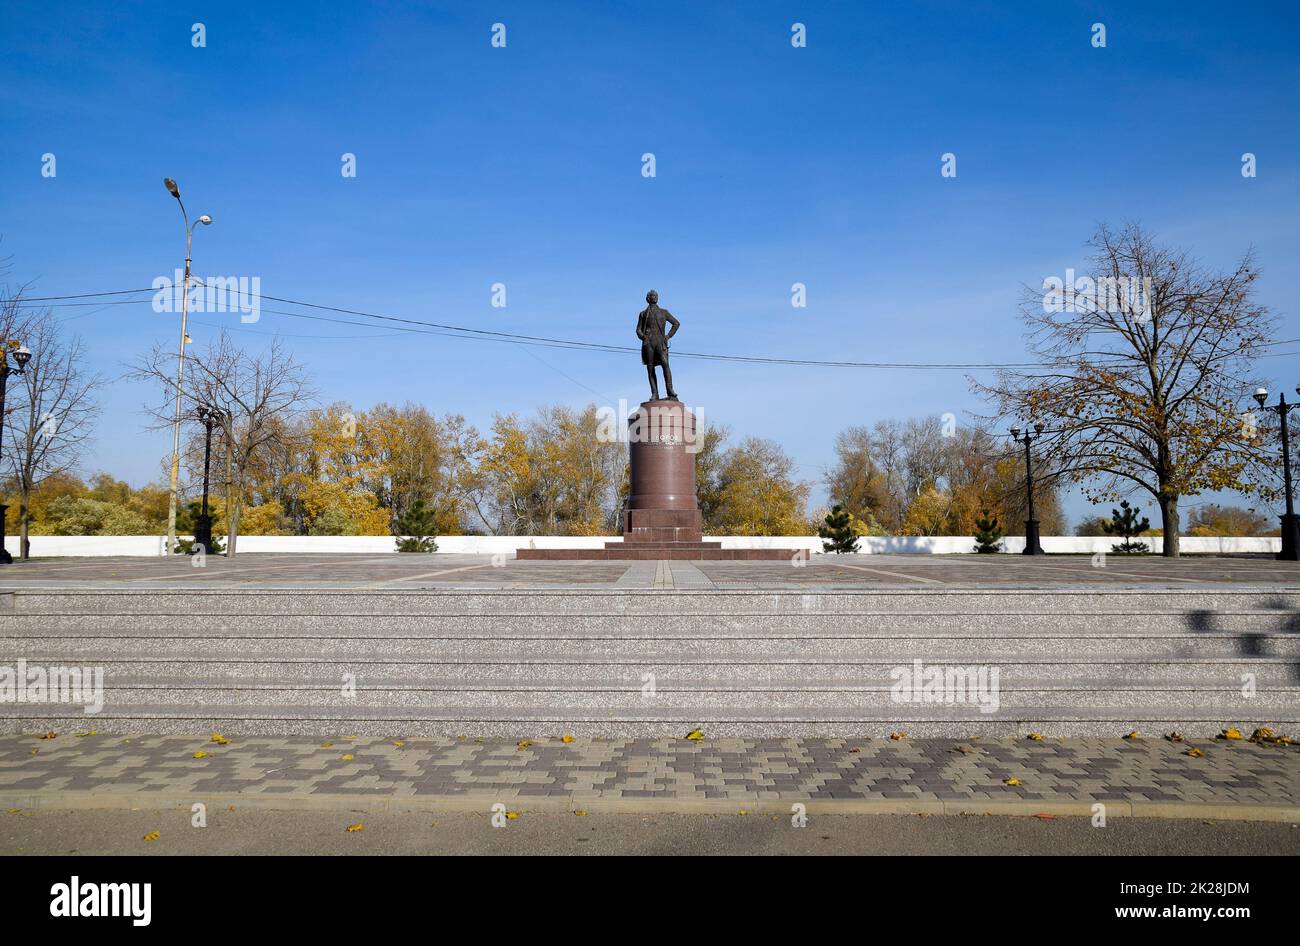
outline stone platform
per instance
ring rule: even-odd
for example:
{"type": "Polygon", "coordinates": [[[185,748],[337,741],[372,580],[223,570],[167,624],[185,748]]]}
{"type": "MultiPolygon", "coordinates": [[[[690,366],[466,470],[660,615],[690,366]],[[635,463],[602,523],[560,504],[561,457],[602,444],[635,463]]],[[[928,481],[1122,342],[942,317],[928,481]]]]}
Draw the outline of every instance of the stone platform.
{"type": "Polygon", "coordinates": [[[328,735],[338,733],[507,738],[552,733],[611,738],[680,736],[696,727],[726,737],[884,737],[900,729],[913,737],[1108,736],[1179,731],[1191,738],[1264,726],[1293,736],[1300,728],[1300,566],[1268,559],[1130,559],[1094,569],[1086,556],[1027,561],[1022,556],[814,556],[812,562],[515,561],[492,556],[210,556],[196,569],[188,558],[27,562],[0,569],[0,664],[102,668],[104,711],[88,716],[75,703],[0,703],[0,731],[32,733],[75,726],[104,732],[328,735]],[[984,669],[999,675],[996,703],[901,701],[894,694],[895,674],[918,661],[929,667],[984,669]]]}
{"type": "Polygon", "coordinates": [[[696,541],[653,542],[652,541],[609,541],[603,549],[518,549],[516,555],[519,560],[561,561],[599,560],[646,561],[751,561],[790,562],[800,554],[794,549],[724,549],[720,542],[696,541]]]}
{"type": "Polygon", "coordinates": [[[676,399],[645,401],[628,420],[630,489],[622,516],[623,540],[606,542],[604,549],[518,549],[516,555],[520,560],[733,561],[806,561],[809,556],[794,549],[768,548],[723,548],[721,542],[703,539],[703,518],[697,502],[695,468],[696,423],[694,415],[676,399]]]}

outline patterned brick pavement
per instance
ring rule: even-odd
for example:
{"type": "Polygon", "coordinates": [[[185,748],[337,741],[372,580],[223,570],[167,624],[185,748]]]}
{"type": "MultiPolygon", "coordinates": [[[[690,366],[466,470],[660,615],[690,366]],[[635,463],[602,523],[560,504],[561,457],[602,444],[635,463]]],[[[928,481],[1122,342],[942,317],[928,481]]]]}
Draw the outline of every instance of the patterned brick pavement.
{"type": "Polygon", "coordinates": [[[49,740],[31,736],[0,736],[0,799],[10,804],[39,804],[43,796],[128,796],[145,805],[154,793],[173,799],[218,797],[269,800],[266,796],[364,801],[377,796],[393,799],[476,799],[519,803],[547,799],[574,803],[618,799],[633,807],[638,799],[705,805],[753,802],[897,802],[903,809],[934,810],[936,805],[1097,803],[1155,803],[1232,809],[1281,808],[1288,819],[1300,818],[1300,747],[1222,740],[1171,742],[1164,739],[918,740],[825,739],[603,740],[544,738],[522,744],[496,740],[269,737],[232,738],[223,746],[207,737],[84,735],[68,732],[49,740]]]}

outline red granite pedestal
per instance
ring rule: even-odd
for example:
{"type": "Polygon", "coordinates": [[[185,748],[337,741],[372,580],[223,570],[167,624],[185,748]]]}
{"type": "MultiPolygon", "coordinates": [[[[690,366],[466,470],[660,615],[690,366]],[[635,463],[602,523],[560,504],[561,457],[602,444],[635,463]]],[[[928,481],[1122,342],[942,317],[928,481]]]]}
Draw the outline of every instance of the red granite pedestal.
{"type": "Polygon", "coordinates": [[[694,415],[677,400],[653,400],[644,402],[628,421],[630,464],[630,491],[622,516],[623,540],[607,542],[604,549],[518,549],[516,558],[526,560],[792,560],[797,550],[773,548],[723,549],[720,541],[703,541],[702,518],[695,491],[695,455],[699,448],[694,415]]]}

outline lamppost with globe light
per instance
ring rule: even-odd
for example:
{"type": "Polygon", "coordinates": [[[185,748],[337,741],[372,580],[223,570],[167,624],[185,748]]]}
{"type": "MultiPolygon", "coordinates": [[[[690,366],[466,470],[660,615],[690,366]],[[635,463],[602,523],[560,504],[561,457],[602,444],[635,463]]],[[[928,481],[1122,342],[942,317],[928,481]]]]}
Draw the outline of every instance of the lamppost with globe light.
{"type": "Polygon", "coordinates": [[[200,216],[194,224],[190,223],[175,180],[169,177],[163,180],[168,191],[177,201],[183,216],[186,235],[186,251],[184,277],[182,292],[182,312],[175,400],[172,460],[170,474],[170,487],[167,542],[167,551],[170,555],[176,548],[176,522],[179,487],[180,435],[182,416],[182,395],[184,372],[185,346],[187,342],[187,317],[188,287],[191,271],[191,246],[194,229],[200,223],[206,226],[212,224],[212,218],[206,214],[200,216]]]}
{"type": "Polygon", "coordinates": [[[1032,439],[1041,435],[1045,426],[1039,422],[1033,422],[1024,431],[1018,426],[1013,426],[1010,430],[1013,441],[1024,444],[1026,469],[1027,507],[1028,518],[1025,523],[1025,547],[1022,554],[1031,555],[1045,554],[1040,544],[1039,523],[1035,516],[1032,468],[1030,445],[1032,439]]]}
{"type": "MultiPolygon", "coordinates": [[[[1288,417],[1290,409],[1297,406],[1286,402],[1284,393],[1280,394],[1278,404],[1270,406],[1265,404],[1269,393],[1265,387],[1259,387],[1253,396],[1260,408],[1277,413],[1280,417],[1286,512],[1281,517],[1281,550],[1277,557],[1279,560],[1294,561],[1300,560],[1300,524],[1294,511],[1292,479],[1290,458],[1288,417]]],[[[1300,385],[1295,389],[1300,396],[1300,385]]]]}
{"type": "MultiPolygon", "coordinates": [[[[0,450],[2,450],[3,424],[5,413],[5,392],[10,372],[23,374],[31,355],[30,350],[18,340],[3,340],[0,344],[0,450]],[[9,354],[12,350],[15,367],[11,369],[9,363],[9,354]]],[[[7,505],[0,503],[0,564],[12,564],[13,558],[5,547],[5,532],[7,505]]]]}

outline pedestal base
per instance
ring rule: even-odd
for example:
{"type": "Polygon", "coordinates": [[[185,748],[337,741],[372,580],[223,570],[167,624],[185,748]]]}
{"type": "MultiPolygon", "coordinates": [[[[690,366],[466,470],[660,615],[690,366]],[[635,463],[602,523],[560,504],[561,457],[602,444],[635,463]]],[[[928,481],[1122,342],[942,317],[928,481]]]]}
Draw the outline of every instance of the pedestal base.
{"type": "Polygon", "coordinates": [[[5,565],[12,564],[13,560],[11,555],[5,547],[6,533],[6,527],[7,505],[0,504],[0,565],[5,565]]]}
{"type": "Polygon", "coordinates": [[[1022,554],[1031,555],[1041,555],[1045,553],[1041,546],[1040,542],[1039,521],[1035,519],[1025,521],[1026,531],[1026,544],[1022,554]]]}
{"type": "Polygon", "coordinates": [[[1283,514],[1280,518],[1281,522],[1281,551],[1277,556],[1277,560],[1294,561],[1300,560],[1300,516],[1283,514]]]}
{"type": "Polygon", "coordinates": [[[628,419],[630,490],[622,518],[623,540],[607,542],[604,549],[518,549],[518,560],[689,560],[792,561],[801,554],[792,549],[723,549],[720,542],[703,540],[703,522],[695,491],[695,454],[698,450],[695,416],[677,400],[652,400],[643,403],[628,419]]]}
{"type": "Polygon", "coordinates": [[[793,562],[800,553],[792,549],[723,549],[718,542],[656,544],[631,542],[608,542],[605,549],[519,549],[516,554],[517,560],[629,560],[752,561],[784,561],[793,562]]]}

